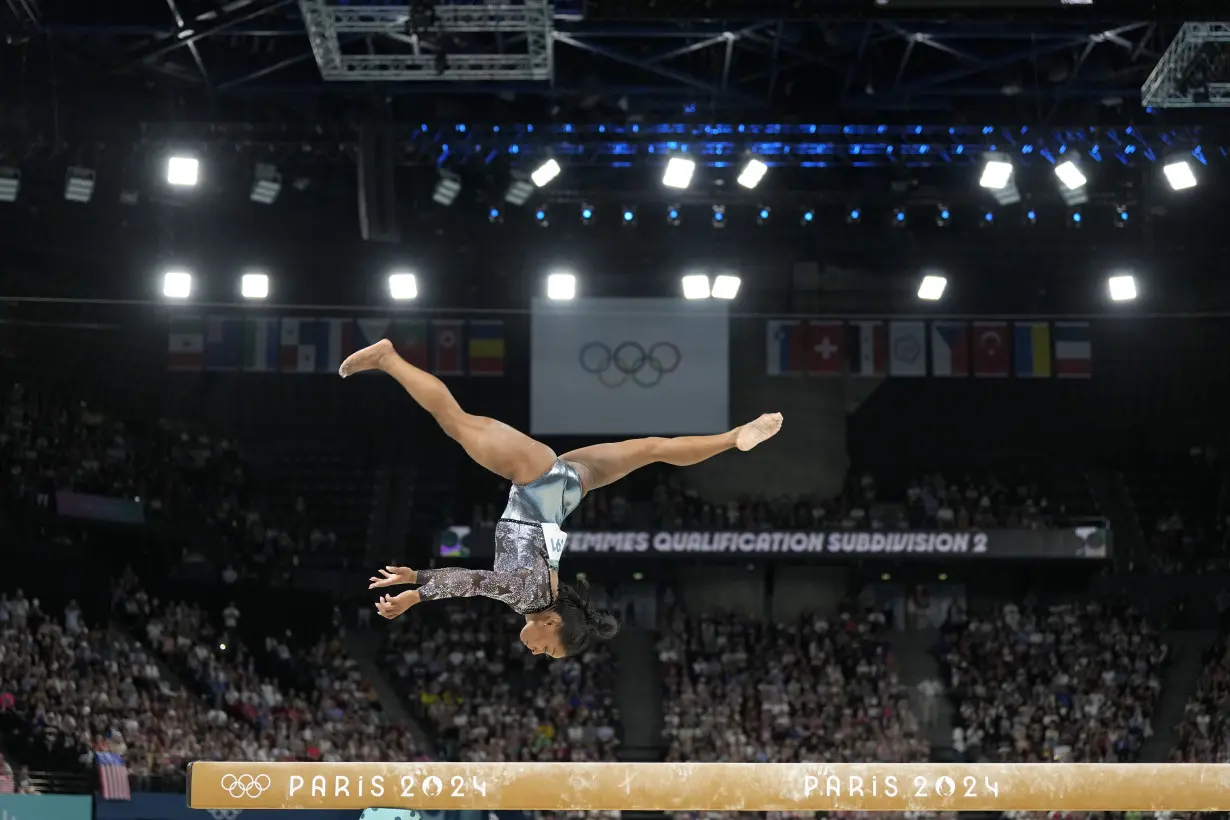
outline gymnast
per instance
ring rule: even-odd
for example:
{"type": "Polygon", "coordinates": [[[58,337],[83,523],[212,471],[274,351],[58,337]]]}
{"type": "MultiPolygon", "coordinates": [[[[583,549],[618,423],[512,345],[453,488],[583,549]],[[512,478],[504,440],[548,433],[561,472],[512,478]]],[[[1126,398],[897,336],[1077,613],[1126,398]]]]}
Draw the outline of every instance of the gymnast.
{"type": "Polygon", "coordinates": [[[389,566],[370,579],[369,590],[407,584],[420,584],[419,589],[382,595],[376,605],[379,615],[392,620],[420,602],[455,597],[485,596],[505,603],[527,619],[519,637],[531,652],[557,658],[582,654],[595,638],[610,639],[619,629],[614,616],[592,609],[586,582],[571,586],[558,580],[558,564],[566,542],[560,526],[587,493],[617,481],[635,470],[657,462],[688,467],[731,449],[748,451],[775,435],[782,426],[782,414],[770,413],[721,435],[637,439],[589,446],[558,456],[547,446],[499,421],[466,413],[442,381],[402,359],[387,339],[348,356],[338,371],[342,378],[376,369],[391,375],[479,465],[513,483],[508,502],[495,529],[495,557],[493,571],[450,568],[416,571],[410,568],[389,566]]]}

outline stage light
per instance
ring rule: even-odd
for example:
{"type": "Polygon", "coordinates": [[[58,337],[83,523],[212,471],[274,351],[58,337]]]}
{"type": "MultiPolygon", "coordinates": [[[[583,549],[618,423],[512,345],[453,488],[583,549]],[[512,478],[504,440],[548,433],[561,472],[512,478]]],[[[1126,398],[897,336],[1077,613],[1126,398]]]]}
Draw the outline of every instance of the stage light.
{"type": "Polygon", "coordinates": [[[948,207],[940,205],[942,206],[937,206],[937,211],[936,222],[937,226],[942,227],[946,226],[949,224],[951,217],[951,213],[948,207]]]}
{"type": "Polygon", "coordinates": [[[562,169],[556,159],[550,158],[544,162],[533,171],[531,175],[531,179],[534,185],[539,188],[544,187],[560,175],[562,169]]]}
{"type": "Polygon", "coordinates": [[[1126,227],[1129,221],[1129,211],[1127,207],[1121,205],[1116,207],[1116,214],[1115,223],[1116,227],[1121,228],[1126,227]]]}
{"type": "Polygon", "coordinates": [[[272,205],[278,198],[282,185],[282,178],[276,167],[270,164],[258,163],[255,168],[255,176],[250,195],[251,201],[259,204],[272,205]]]}
{"type": "Polygon", "coordinates": [[[588,204],[583,204],[580,212],[582,224],[584,225],[588,225],[592,224],[595,216],[594,208],[588,204]]]}
{"type": "Polygon", "coordinates": [[[979,186],[991,190],[1001,190],[1007,187],[1011,181],[1014,167],[1010,159],[1005,155],[993,152],[988,154],[980,178],[979,186]]]}
{"type": "Polygon", "coordinates": [[[1072,227],[1078,228],[1082,226],[1083,218],[1081,211],[1077,210],[1073,210],[1070,214],[1069,222],[1069,226],[1072,227]]]}
{"type": "Polygon", "coordinates": [[[1163,173],[1172,190],[1178,191],[1193,188],[1198,184],[1192,165],[1187,159],[1175,158],[1166,161],[1163,167],[1163,173]]]}
{"type": "Polygon", "coordinates": [[[862,214],[861,209],[857,208],[852,208],[847,215],[847,224],[856,224],[861,221],[862,214]]]}
{"type": "Polygon", "coordinates": [[[759,208],[757,215],[757,221],[759,225],[763,225],[767,223],[771,216],[771,209],[765,205],[759,208]]]}
{"type": "Polygon", "coordinates": [[[1062,160],[1055,166],[1055,174],[1060,182],[1060,192],[1064,203],[1070,207],[1082,205],[1088,202],[1087,178],[1082,169],[1082,161],[1080,153],[1076,151],[1068,151],[1063,154],[1062,160]]]}
{"type": "Polygon", "coordinates": [[[193,279],[190,273],[181,269],[169,270],[164,273],[162,290],[164,297],[172,299],[186,299],[191,295],[193,284],[193,279]]]}
{"type": "Polygon", "coordinates": [[[716,299],[733,300],[738,294],[741,284],[741,277],[729,274],[715,276],[711,291],[711,296],[716,299]]]}
{"type": "Polygon", "coordinates": [[[541,206],[534,212],[534,219],[539,226],[546,227],[549,225],[548,213],[546,207],[547,206],[541,206]]]}
{"type": "Polygon", "coordinates": [[[503,219],[502,211],[497,207],[493,206],[489,208],[488,215],[489,222],[496,224],[502,223],[503,219]]]}
{"type": "Polygon", "coordinates": [[[737,183],[741,186],[748,189],[754,189],[763,179],[767,172],[768,168],[767,164],[757,158],[753,157],[746,162],[737,178],[737,183]]]}
{"type": "Polygon", "coordinates": [[[532,182],[522,177],[514,175],[507,186],[504,197],[505,202],[515,207],[519,207],[524,205],[528,201],[535,191],[535,187],[532,182]]]}
{"type": "Polygon", "coordinates": [[[1064,186],[1070,190],[1074,190],[1082,187],[1086,185],[1087,179],[1074,160],[1068,159],[1058,164],[1054,169],[1057,177],[1064,186]]]}
{"type": "Polygon", "coordinates": [[[389,294],[392,299],[397,301],[414,300],[418,295],[417,280],[415,274],[406,272],[396,272],[389,275],[388,280],[389,294]]]}
{"type": "Polygon", "coordinates": [[[456,174],[442,169],[439,173],[439,178],[433,187],[432,200],[439,205],[447,207],[452,205],[460,193],[462,188],[461,178],[456,174]]]}
{"type": "Polygon", "coordinates": [[[907,215],[905,210],[900,208],[895,208],[893,215],[893,225],[896,227],[904,227],[906,222],[907,215]]]}
{"type": "Polygon", "coordinates": [[[663,184],[667,187],[681,189],[685,189],[690,185],[695,169],[695,162],[685,157],[677,156],[671,158],[668,162],[662,180],[663,184]]]}
{"type": "Polygon", "coordinates": [[[1025,217],[1028,224],[1032,225],[1036,224],[1037,220],[1037,212],[1033,209],[1029,209],[1026,213],[1025,217]]]}
{"type": "Polygon", "coordinates": [[[625,207],[622,212],[621,217],[621,224],[628,227],[634,226],[636,223],[636,212],[635,208],[629,207],[625,207]]]}
{"type": "Polygon", "coordinates": [[[577,287],[577,280],[574,274],[566,272],[558,272],[547,275],[547,295],[549,299],[558,301],[571,300],[575,298],[577,287]]]}
{"type": "Polygon", "coordinates": [[[947,286],[947,278],[937,275],[925,275],[920,283],[917,295],[919,299],[927,301],[937,301],[942,298],[947,286]]]}
{"type": "Polygon", "coordinates": [[[682,286],[684,298],[691,300],[706,299],[711,296],[710,282],[708,275],[698,274],[690,274],[682,277],[682,286]]]}
{"type": "Polygon", "coordinates": [[[79,167],[70,167],[67,172],[65,186],[65,199],[70,202],[87,203],[91,201],[94,192],[96,179],[95,170],[79,167]]]}
{"type": "Polygon", "coordinates": [[[668,223],[673,226],[677,226],[681,224],[681,208],[677,205],[673,205],[668,208],[667,215],[668,223]]]}
{"type": "Polygon", "coordinates": [[[801,225],[808,226],[814,224],[816,216],[815,211],[811,209],[806,209],[802,212],[801,219],[801,225]]]}
{"type": "Polygon", "coordinates": [[[1129,301],[1133,300],[1137,298],[1137,286],[1134,277],[1130,275],[1116,275],[1108,278],[1108,289],[1111,300],[1116,302],[1129,301]]]}
{"type": "Polygon", "coordinates": [[[195,157],[179,155],[168,157],[166,168],[166,180],[169,185],[180,187],[192,187],[197,185],[199,180],[199,160],[195,157]]]}
{"type": "Polygon", "coordinates": [[[715,228],[724,228],[726,224],[726,220],[725,205],[714,205],[712,209],[712,223],[715,228]]]}
{"type": "Polygon", "coordinates": [[[19,169],[12,167],[0,167],[0,202],[16,202],[20,188],[21,178],[21,174],[19,169]]]}
{"type": "Polygon", "coordinates": [[[987,227],[991,226],[994,223],[995,217],[994,213],[989,210],[984,212],[983,217],[981,221],[982,226],[987,227]]]}
{"type": "Polygon", "coordinates": [[[241,275],[241,294],[244,299],[262,299],[267,298],[269,291],[269,279],[267,275],[263,273],[252,272],[241,275]]]}

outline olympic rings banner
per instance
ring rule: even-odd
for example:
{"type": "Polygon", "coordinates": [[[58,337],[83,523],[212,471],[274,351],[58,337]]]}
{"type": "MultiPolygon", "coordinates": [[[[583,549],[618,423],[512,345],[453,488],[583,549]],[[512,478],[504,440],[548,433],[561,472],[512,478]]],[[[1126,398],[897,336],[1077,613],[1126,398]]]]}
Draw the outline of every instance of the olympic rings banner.
{"type": "MultiPolygon", "coordinates": [[[[1110,531],[1104,524],[1049,530],[919,531],[864,531],[850,530],[816,531],[626,531],[596,532],[576,531],[568,533],[564,556],[581,554],[601,557],[644,556],[685,558],[706,555],[772,560],[809,556],[820,557],[897,560],[925,559],[946,560],[1045,559],[1100,560],[1110,557],[1110,531]]],[[[494,554],[494,530],[487,528],[454,527],[439,534],[438,553],[442,558],[489,557],[494,554]]]]}
{"type": "Polygon", "coordinates": [[[589,299],[564,302],[535,299],[532,308],[531,347],[531,432],[536,435],[670,435],[720,433],[729,430],[729,342],[727,306],[721,301],[669,299],[589,299]]]}

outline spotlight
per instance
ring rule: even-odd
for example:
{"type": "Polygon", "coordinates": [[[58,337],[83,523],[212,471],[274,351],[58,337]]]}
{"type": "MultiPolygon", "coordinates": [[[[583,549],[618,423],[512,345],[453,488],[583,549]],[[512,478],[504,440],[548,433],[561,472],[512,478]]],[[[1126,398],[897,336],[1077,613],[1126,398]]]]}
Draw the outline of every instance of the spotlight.
{"type": "Polygon", "coordinates": [[[282,185],[282,178],[276,167],[270,164],[260,163],[255,166],[255,176],[250,196],[251,201],[259,204],[272,205],[278,198],[282,185]]]}
{"type": "Polygon", "coordinates": [[[0,167],[0,202],[16,202],[20,188],[21,176],[19,169],[12,167],[0,167]]]}
{"type": "Polygon", "coordinates": [[[389,294],[392,299],[398,301],[412,300],[417,298],[418,292],[416,274],[405,272],[396,272],[389,275],[388,280],[389,294]]]}
{"type": "Polygon", "coordinates": [[[1118,205],[1116,209],[1115,227],[1122,228],[1126,227],[1129,221],[1129,212],[1126,206],[1118,205]]]}
{"type": "Polygon", "coordinates": [[[951,211],[945,206],[941,205],[937,207],[936,225],[943,228],[949,224],[951,216],[951,211]]]}
{"type": "Polygon", "coordinates": [[[917,294],[919,299],[929,301],[938,301],[944,294],[947,284],[947,278],[937,275],[927,275],[921,280],[917,294]]]}
{"type": "Polygon", "coordinates": [[[67,172],[65,186],[65,199],[72,202],[87,203],[91,201],[95,186],[96,175],[93,170],[79,167],[70,167],[67,172]]]}
{"type": "Polygon", "coordinates": [[[758,158],[752,157],[746,162],[737,178],[737,183],[741,186],[748,189],[754,189],[763,179],[767,172],[768,168],[767,164],[758,158]]]}
{"type": "Polygon", "coordinates": [[[549,225],[549,221],[546,206],[539,206],[533,215],[537,224],[542,227],[546,227],[549,225]]]}
{"type": "Polygon", "coordinates": [[[1176,157],[1166,160],[1163,169],[1164,175],[1172,190],[1179,191],[1195,187],[1197,183],[1192,164],[1184,158],[1176,157]]]}
{"type": "Polygon", "coordinates": [[[531,181],[518,174],[514,174],[510,180],[504,196],[505,202],[515,207],[523,206],[534,193],[535,187],[531,181]]]}
{"type": "Polygon", "coordinates": [[[1030,208],[1025,215],[1025,220],[1027,224],[1032,225],[1036,225],[1037,219],[1038,218],[1036,210],[1030,208]]]}
{"type": "Polygon", "coordinates": [[[667,215],[668,223],[673,226],[677,226],[681,224],[681,208],[677,205],[673,205],[668,208],[667,215]]]}
{"type": "Polygon", "coordinates": [[[848,212],[846,220],[848,224],[857,224],[861,221],[862,215],[861,209],[857,208],[853,208],[848,212]]]}
{"type": "Polygon", "coordinates": [[[980,186],[991,191],[997,202],[1001,205],[1007,205],[1014,204],[1020,201],[1021,197],[1014,179],[1014,167],[1010,158],[1005,154],[990,151],[986,156],[986,160],[979,182],[980,186]]]}
{"type": "Polygon", "coordinates": [[[1081,211],[1077,209],[1073,209],[1070,214],[1069,221],[1069,227],[1078,228],[1082,227],[1083,217],[1081,211]]]}
{"type": "Polygon", "coordinates": [[[725,205],[714,205],[712,209],[712,223],[715,228],[721,228],[725,227],[726,221],[725,205]]]}
{"type": "Polygon", "coordinates": [[[493,224],[498,224],[502,223],[503,219],[502,211],[497,207],[493,206],[489,208],[488,215],[489,222],[493,224]]]}
{"type": "Polygon", "coordinates": [[[590,225],[594,222],[595,213],[594,208],[588,204],[583,204],[580,212],[581,220],[583,225],[590,225]]]}
{"type": "Polygon", "coordinates": [[[1055,174],[1066,188],[1073,190],[1080,188],[1086,185],[1087,179],[1074,160],[1069,159],[1058,164],[1055,168],[1055,174]]]}
{"type": "Polygon", "coordinates": [[[900,208],[895,208],[893,214],[893,225],[896,227],[905,227],[907,215],[905,210],[900,208]]]}
{"type": "Polygon", "coordinates": [[[253,272],[244,274],[241,278],[241,294],[244,299],[262,299],[267,298],[269,291],[269,279],[266,274],[253,272]]]}
{"type": "Polygon", "coordinates": [[[684,298],[691,300],[706,299],[711,296],[710,282],[708,275],[698,274],[684,275],[681,279],[684,298]]]}
{"type": "Polygon", "coordinates": [[[1060,192],[1064,202],[1070,207],[1088,203],[1087,178],[1082,169],[1081,154],[1076,151],[1066,151],[1055,168],[1055,174],[1061,183],[1060,192]]]}
{"type": "Polygon", "coordinates": [[[711,296],[716,299],[733,300],[737,295],[741,285],[741,277],[729,274],[715,276],[711,291],[711,296]]]}
{"type": "Polygon", "coordinates": [[[760,226],[766,224],[769,220],[771,216],[771,209],[765,205],[759,208],[757,215],[757,222],[760,226]]]}
{"type": "Polygon", "coordinates": [[[1130,275],[1116,275],[1108,278],[1108,289],[1111,300],[1116,302],[1129,301],[1133,300],[1137,298],[1137,286],[1134,277],[1130,275]]]}
{"type": "Polygon", "coordinates": [[[989,227],[994,224],[995,217],[994,213],[989,210],[984,212],[981,222],[982,227],[989,227]]]}
{"type": "Polygon", "coordinates": [[[668,162],[662,180],[663,184],[667,187],[681,189],[685,189],[690,185],[695,169],[695,162],[685,157],[677,156],[671,158],[668,162]]]}
{"type": "Polygon", "coordinates": [[[547,295],[549,299],[558,301],[571,300],[575,298],[577,286],[576,275],[566,272],[558,272],[547,275],[547,295]]]}
{"type": "Polygon", "coordinates": [[[635,226],[636,222],[636,212],[634,208],[630,207],[625,207],[622,212],[621,217],[621,224],[627,227],[635,226]]]}
{"type": "Polygon", "coordinates": [[[562,170],[557,160],[553,158],[549,158],[531,173],[531,179],[532,183],[539,188],[544,187],[560,175],[562,170]]]}
{"type": "Polygon", "coordinates": [[[177,155],[168,158],[166,169],[166,180],[169,185],[180,187],[192,187],[197,185],[199,180],[199,162],[197,158],[189,156],[177,155]]]}
{"type": "Polygon", "coordinates": [[[456,174],[442,169],[439,173],[439,178],[433,189],[432,200],[438,204],[447,207],[453,204],[460,192],[462,187],[461,178],[456,174]]]}
{"type": "Polygon", "coordinates": [[[816,216],[814,209],[806,209],[802,212],[801,219],[801,224],[804,226],[809,226],[814,224],[816,216]]]}
{"type": "Polygon", "coordinates": [[[187,299],[192,293],[193,279],[190,273],[181,269],[169,270],[164,273],[162,290],[164,297],[172,299],[187,299]]]}

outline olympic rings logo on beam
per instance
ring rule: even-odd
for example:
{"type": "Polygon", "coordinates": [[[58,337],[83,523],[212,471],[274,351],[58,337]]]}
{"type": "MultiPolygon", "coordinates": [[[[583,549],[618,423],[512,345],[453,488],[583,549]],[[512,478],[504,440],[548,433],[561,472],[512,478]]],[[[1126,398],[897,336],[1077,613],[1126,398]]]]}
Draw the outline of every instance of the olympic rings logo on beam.
{"type": "Polygon", "coordinates": [[[638,343],[629,341],[622,342],[613,349],[600,341],[592,341],[581,347],[578,358],[580,366],[585,372],[596,375],[600,383],[610,388],[618,388],[630,381],[643,388],[655,387],[661,382],[664,376],[677,370],[681,363],[681,352],[675,344],[668,342],[656,342],[647,349],[638,343]]]}
{"type": "Polygon", "coordinates": [[[228,773],[221,778],[221,786],[230,796],[237,799],[243,797],[254,799],[258,797],[271,787],[271,778],[266,773],[254,776],[250,774],[236,775],[228,773]]]}

